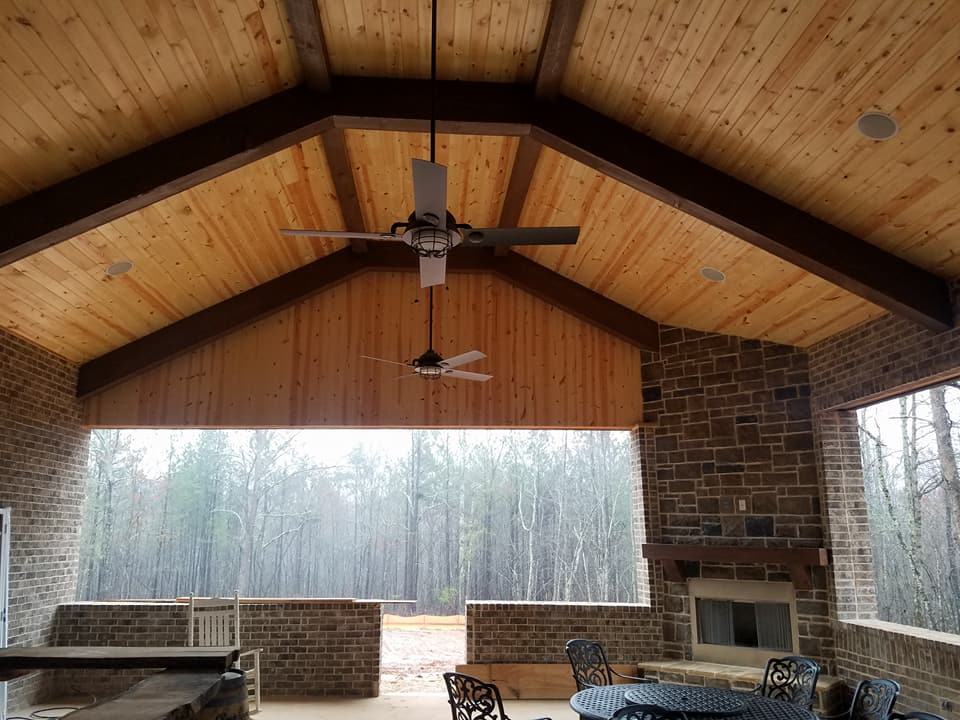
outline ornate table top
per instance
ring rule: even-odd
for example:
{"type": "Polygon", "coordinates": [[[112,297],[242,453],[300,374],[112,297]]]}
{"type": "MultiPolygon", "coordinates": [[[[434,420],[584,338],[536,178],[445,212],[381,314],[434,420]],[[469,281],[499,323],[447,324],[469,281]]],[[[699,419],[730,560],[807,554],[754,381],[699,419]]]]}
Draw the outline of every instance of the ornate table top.
{"type": "Polygon", "coordinates": [[[716,688],[659,683],[647,683],[625,692],[625,700],[632,704],[650,704],[683,712],[689,715],[721,717],[743,714],[745,707],[742,694],[716,688]]]}
{"type": "MultiPolygon", "coordinates": [[[[711,696],[717,701],[717,707],[725,707],[729,709],[720,713],[713,711],[712,715],[722,714],[737,720],[816,720],[816,716],[804,708],[794,704],[730,690],[660,683],[628,684],[589,688],[575,694],[570,701],[571,708],[586,720],[609,720],[618,709],[634,702],[630,698],[648,697],[652,688],[659,688],[661,702],[642,700],[670,709],[684,709],[675,705],[668,705],[665,699],[670,693],[683,694],[691,698],[690,690],[695,690],[699,700],[711,696]],[[738,714],[732,716],[729,710],[737,701],[742,708],[738,714]],[[710,691],[705,694],[698,691],[710,691]]],[[[691,711],[692,716],[699,713],[691,711]]]]}

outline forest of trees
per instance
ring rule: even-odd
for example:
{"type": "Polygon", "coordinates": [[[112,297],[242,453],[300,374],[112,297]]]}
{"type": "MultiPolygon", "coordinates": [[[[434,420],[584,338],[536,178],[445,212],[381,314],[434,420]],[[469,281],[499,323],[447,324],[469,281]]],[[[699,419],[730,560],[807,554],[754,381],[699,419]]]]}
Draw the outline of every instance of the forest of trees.
{"type": "Polygon", "coordinates": [[[881,403],[860,411],[860,430],[867,505],[876,576],[880,619],[960,634],[960,483],[957,464],[957,429],[953,420],[960,410],[960,391],[956,385],[945,385],[881,403]]]}
{"type": "MultiPolygon", "coordinates": [[[[350,449],[336,448],[336,464],[323,464],[322,453],[305,451],[328,442],[323,431],[207,431],[166,434],[164,461],[148,461],[143,431],[98,430],[91,433],[86,505],[82,531],[78,599],[168,598],[190,594],[233,594],[254,597],[349,597],[417,600],[416,613],[462,613],[465,599],[635,601],[637,595],[632,530],[629,435],[625,433],[564,431],[409,431],[407,448],[398,456],[361,443],[350,449]]],[[[154,445],[160,433],[149,431],[154,445]]]]}

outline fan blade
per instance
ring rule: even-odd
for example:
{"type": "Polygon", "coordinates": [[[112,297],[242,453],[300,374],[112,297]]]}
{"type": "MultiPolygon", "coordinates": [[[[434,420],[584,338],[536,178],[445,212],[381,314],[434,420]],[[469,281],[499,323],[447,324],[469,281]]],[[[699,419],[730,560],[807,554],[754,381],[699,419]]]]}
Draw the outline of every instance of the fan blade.
{"type": "Polygon", "coordinates": [[[550,245],[573,244],[577,243],[580,227],[540,227],[536,228],[483,228],[464,230],[463,246],[527,245],[550,245]]]}
{"type": "Polygon", "coordinates": [[[348,238],[389,240],[399,240],[402,236],[392,233],[377,233],[342,231],[326,231],[303,229],[294,229],[282,228],[278,230],[282,235],[295,236],[306,236],[325,237],[348,238]]]}
{"type": "Polygon", "coordinates": [[[447,378],[453,378],[479,382],[485,382],[492,379],[493,375],[457,370],[444,370],[442,377],[447,378]]]}
{"type": "Polygon", "coordinates": [[[407,363],[389,360],[384,359],[365,355],[359,356],[364,359],[368,359],[379,362],[386,363],[408,367],[413,367],[411,364],[407,363]]]}
{"type": "Polygon", "coordinates": [[[485,354],[477,350],[473,350],[453,357],[443,361],[440,364],[444,367],[449,368],[453,368],[463,364],[486,358],[485,354]]]}
{"type": "Polygon", "coordinates": [[[420,257],[420,286],[423,288],[443,284],[445,280],[446,256],[437,258],[435,257],[420,257]]]}
{"type": "Polygon", "coordinates": [[[447,167],[438,164],[414,158],[412,162],[414,195],[415,201],[415,216],[417,220],[425,221],[440,228],[446,228],[447,180],[447,167]]]}

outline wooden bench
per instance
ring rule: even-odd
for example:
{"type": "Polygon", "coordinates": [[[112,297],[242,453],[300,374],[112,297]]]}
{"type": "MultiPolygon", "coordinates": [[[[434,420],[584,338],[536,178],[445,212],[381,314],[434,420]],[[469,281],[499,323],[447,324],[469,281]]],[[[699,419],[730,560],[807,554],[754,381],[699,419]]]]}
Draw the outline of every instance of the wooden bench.
{"type": "Polygon", "coordinates": [[[69,720],[190,720],[217,695],[221,682],[221,673],[214,671],[195,671],[167,670],[151,676],[142,681],[125,692],[68,714],[69,720]]]}

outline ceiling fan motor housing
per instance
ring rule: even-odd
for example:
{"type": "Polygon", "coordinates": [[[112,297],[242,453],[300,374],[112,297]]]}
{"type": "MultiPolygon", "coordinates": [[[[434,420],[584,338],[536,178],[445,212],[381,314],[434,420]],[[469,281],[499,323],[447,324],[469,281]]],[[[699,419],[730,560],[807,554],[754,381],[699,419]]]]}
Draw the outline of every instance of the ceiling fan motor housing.
{"type": "Polygon", "coordinates": [[[444,257],[450,249],[460,244],[463,238],[453,215],[447,210],[445,227],[440,227],[438,218],[435,222],[428,220],[419,220],[412,214],[407,224],[407,230],[403,233],[402,240],[411,247],[418,256],[425,257],[444,257]]]}
{"type": "Polygon", "coordinates": [[[441,364],[444,360],[434,349],[429,349],[420,356],[412,361],[416,373],[422,377],[429,379],[439,379],[443,372],[443,368],[441,364]]]}

